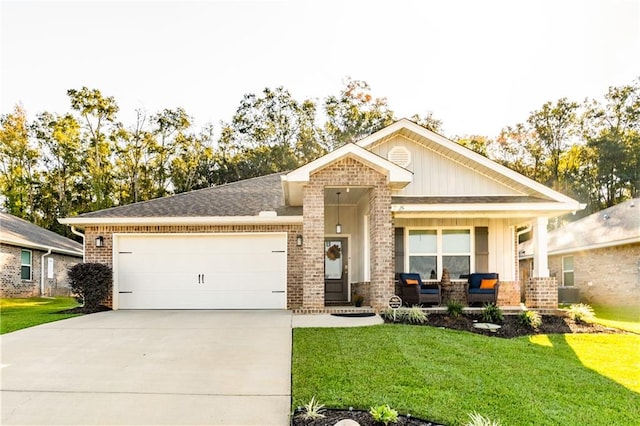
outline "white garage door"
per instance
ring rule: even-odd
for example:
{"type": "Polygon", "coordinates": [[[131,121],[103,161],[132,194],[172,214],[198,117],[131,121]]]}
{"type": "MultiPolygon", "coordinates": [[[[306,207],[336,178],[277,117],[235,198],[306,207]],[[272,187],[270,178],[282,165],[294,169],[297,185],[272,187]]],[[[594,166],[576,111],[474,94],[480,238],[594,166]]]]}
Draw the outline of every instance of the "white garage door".
{"type": "Polygon", "coordinates": [[[116,254],[117,282],[114,296],[118,298],[118,309],[286,309],[286,234],[255,233],[248,234],[170,235],[122,235],[117,238],[116,254]]]}

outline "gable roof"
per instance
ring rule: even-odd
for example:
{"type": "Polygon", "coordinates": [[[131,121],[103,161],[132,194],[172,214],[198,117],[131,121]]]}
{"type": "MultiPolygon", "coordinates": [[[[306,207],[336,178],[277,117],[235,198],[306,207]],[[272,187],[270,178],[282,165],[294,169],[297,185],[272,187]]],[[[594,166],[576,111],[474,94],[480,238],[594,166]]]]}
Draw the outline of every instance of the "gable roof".
{"type": "Polygon", "coordinates": [[[131,224],[166,224],[187,222],[191,224],[222,223],[284,223],[295,222],[302,213],[302,208],[285,206],[281,183],[282,172],[269,175],[187,192],[165,197],[87,213],[71,218],[59,219],[61,223],[72,225],[84,225],[106,223],[131,224]]]}
{"type": "Polygon", "coordinates": [[[351,158],[356,160],[387,176],[389,184],[392,188],[402,188],[411,182],[413,173],[353,143],[347,143],[339,148],[297,169],[290,172],[282,177],[282,183],[285,195],[285,200],[289,205],[302,206],[302,186],[308,182],[311,174],[320,170],[344,158],[351,158]]]}
{"type": "Polygon", "coordinates": [[[79,243],[63,236],[35,225],[27,221],[7,213],[0,212],[0,242],[7,244],[26,248],[37,249],[46,251],[50,249],[54,252],[79,257],[83,257],[83,246],[79,243]]]}
{"type": "MultiPolygon", "coordinates": [[[[635,198],[598,212],[566,225],[548,233],[548,251],[550,255],[568,253],[578,251],[635,243],[640,243],[640,198],[635,198]]],[[[533,240],[527,240],[519,245],[520,258],[527,258],[533,256],[533,240]]]]}
{"type": "Polygon", "coordinates": [[[573,206],[573,210],[583,209],[578,202],[548,187],[522,175],[439,134],[429,130],[407,119],[403,118],[373,134],[357,142],[358,145],[366,149],[371,149],[396,137],[400,136],[416,143],[422,145],[452,161],[472,169],[477,173],[518,191],[521,195],[544,199],[557,203],[573,206]]]}

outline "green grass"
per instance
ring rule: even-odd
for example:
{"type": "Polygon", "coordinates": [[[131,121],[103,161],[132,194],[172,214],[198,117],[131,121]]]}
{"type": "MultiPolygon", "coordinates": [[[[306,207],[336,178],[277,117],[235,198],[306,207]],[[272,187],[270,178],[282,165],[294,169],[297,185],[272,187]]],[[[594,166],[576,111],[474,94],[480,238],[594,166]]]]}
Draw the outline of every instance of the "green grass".
{"type": "Polygon", "coordinates": [[[4,298],[0,299],[0,334],[7,333],[41,324],[77,316],[77,314],[57,314],[56,312],[78,306],[74,298],[69,297],[47,298],[36,298],[10,299],[4,298]]]}
{"type": "Polygon", "coordinates": [[[512,339],[503,339],[429,327],[385,324],[380,326],[356,328],[294,329],[292,384],[294,406],[304,405],[313,396],[328,407],[352,407],[363,409],[382,404],[388,404],[403,414],[407,413],[449,425],[458,425],[467,422],[469,413],[476,412],[507,425],[640,425],[640,336],[632,334],[547,335],[512,339]]]}
{"type": "Polygon", "coordinates": [[[617,328],[640,334],[640,309],[637,307],[620,307],[600,306],[594,305],[592,307],[596,315],[596,322],[597,322],[606,326],[617,328]]]}

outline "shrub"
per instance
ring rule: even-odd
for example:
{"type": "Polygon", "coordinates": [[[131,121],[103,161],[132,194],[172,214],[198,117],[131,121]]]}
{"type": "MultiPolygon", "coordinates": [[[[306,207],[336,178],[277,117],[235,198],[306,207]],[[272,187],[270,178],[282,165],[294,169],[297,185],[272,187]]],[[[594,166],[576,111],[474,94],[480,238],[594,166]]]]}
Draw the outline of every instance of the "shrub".
{"type": "Polygon", "coordinates": [[[390,423],[398,423],[398,412],[390,407],[388,404],[387,404],[369,408],[369,412],[375,421],[382,424],[387,425],[390,423]]]}
{"type": "Polygon", "coordinates": [[[404,322],[408,320],[408,309],[403,307],[397,309],[387,308],[383,313],[386,319],[396,322],[404,322]]]}
{"type": "Polygon", "coordinates": [[[500,422],[491,420],[475,412],[470,414],[469,413],[470,421],[465,424],[465,426],[500,426],[500,422]]]}
{"type": "Polygon", "coordinates": [[[482,312],[482,318],[484,322],[488,322],[490,323],[502,321],[504,318],[502,310],[494,303],[486,303],[482,312]]]}
{"type": "Polygon", "coordinates": [[[428,315],[424,312],[420,306],[413,306],[413,307],[406,309],[405,319],[410,323],[418,324],[422,324],[426,323],[428,319],[428,315]]]}
{"type": "Polygon", "coordinates": [[[569,308],[568,312],[568,316],[576,322],[591,322],[595,319],[595,314],[592,307],[586,304],[579,303],[581,304],[572,304],[569,308]]]}
{"type": "Polygon", "coordinates": [[[533,329],[539,328],[542,323],[541,317],[539,313],[535,311],[526,310],[519,314],[519,322],[523,325],[533,329]]]}
{"type": "Polygon", "coordinates": [[[315,400],[315,396],[314,395],[307,404],[303,406],[304,412],[300,414],[300,418],[301,417],[306,420],[313,420],[325,417],[325,415],[321,413],[324,409],[324,404],[320,404],[319,402],[315,400]]]}
{"type": "Polygon", "coordinates": [[[447,314],[452,317],[457,318],[461,316],[462,315],[464,306],[460,302],[453,300],[449,300],[447,303],[447,314]]]}
{"type": "Polygon", "coordinates": [[[70,289],[77,297],[80,303],[83,303],[84,307],[88,309],[97,309],[107,297],[112,286],[112,271],[110,267],[106,265],[98,263],[79,263],[70,268],[68,275],[70,289]]]}

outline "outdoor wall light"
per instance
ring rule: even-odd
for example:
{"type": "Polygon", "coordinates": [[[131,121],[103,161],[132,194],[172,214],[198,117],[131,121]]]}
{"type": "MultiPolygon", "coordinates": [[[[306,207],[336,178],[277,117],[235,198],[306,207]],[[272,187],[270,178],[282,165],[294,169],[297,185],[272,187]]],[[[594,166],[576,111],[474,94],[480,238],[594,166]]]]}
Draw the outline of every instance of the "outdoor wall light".
{"type": "Polygon", "coordinates": [[[300,247],[303,245],[303,236],[300,234],[299,233],[296,237],[296,244],[299,248],[300,247]]]}
{"type": "Polygon", "coordinates": [[[98,236],[95,240],[95,246],[98,247],[103,247],[104,245],[104,237],[102,236],[98,236]]]}
{"type": "Polygon", "coordinates": [[[342,232],[342,227],[340,223],[339,215],[340,211],[340,196],[341,192],[338,192],[336,193],[337,197],[337,215],[336,232],[337,234],[341,234],[342,232]]]}

